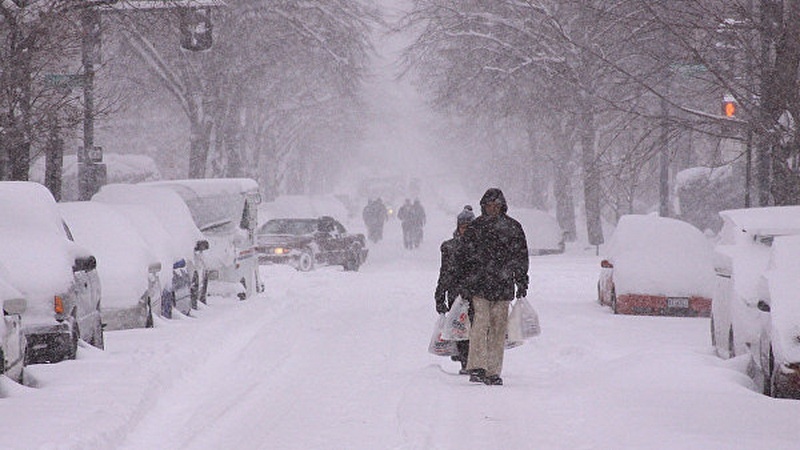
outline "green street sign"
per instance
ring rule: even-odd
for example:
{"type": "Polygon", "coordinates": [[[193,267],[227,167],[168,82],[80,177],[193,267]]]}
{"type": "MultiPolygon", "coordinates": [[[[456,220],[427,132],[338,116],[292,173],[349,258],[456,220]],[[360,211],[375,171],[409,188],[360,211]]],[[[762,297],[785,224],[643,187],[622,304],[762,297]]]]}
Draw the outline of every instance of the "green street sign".
{"type": "Polygon", "coordinates": [[[82,74],[52,74],[44,74],[44,82],[48,85],[58,89],[73,89],[83,87],[84,77],[82,74]]]}

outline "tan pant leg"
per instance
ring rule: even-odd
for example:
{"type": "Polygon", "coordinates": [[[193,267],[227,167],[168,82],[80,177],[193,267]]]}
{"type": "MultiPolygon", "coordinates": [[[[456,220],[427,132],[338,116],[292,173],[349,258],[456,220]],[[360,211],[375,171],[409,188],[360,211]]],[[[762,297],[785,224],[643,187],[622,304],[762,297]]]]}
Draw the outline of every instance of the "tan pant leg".
{"type": "Polygon", "coordinates": [[[480,369],[487,369],[487,360],[488,338],[490,319],[490,302],[485,299],[473,296],[472,301],[474,312],[474,317],[471,325],[469,337],[470,343],[470,350],[468,356],[467,370],[482,368],[480,369]]]}
{"type": "Polygon", "coordinates": [[[489,311],[489,328],[487,338],[487,346],[486,361],[487,359],[486,372],[487,376],[496,375],[500,375],[502,371],[503,360],[505,347],[505,340],[507,331],[508,317],[510,301],[496,301],[490,302],[489,311]]]}

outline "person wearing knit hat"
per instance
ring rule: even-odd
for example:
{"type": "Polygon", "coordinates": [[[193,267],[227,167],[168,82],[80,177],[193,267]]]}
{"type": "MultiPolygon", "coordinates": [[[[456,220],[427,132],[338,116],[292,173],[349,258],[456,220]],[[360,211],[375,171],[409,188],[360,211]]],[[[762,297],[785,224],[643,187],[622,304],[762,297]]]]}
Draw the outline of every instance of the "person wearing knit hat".
{"type": "MultiPolygon", "coordinates": [[[[461,238],[470,223],[475,218],[471,205],[466,205],[456,218],[457,226],[452,238],[442,243],[440,247],[441,255],[441,263],[439,276],[434,296],[437,314],[445,314],[452,307],[457,297],[463,294],[461,282],[462,274],[458,272],[458,265],[454,259],[461,242],[461,238]]],[[[457,344],[458,354],[452,356],[452,360],[461,362],[460,374],[468,374],[466,369],[469,351],[469,340],[459,340],[457,344]]],[[[471,321],[473,314],[472,307],[470,306],[468,315],[471,321]]]]}
{"type": "Polygon", "coordinates": [[[489,188],[480,201],[481,215],[470,222],[461,238],[454,260],[458,266],[462,295],[470,301],[474,314],[470,330],[470,349],[467,366],[471,382],[480,382],[490,385],[503,385],[501,375],[508,320],[509,306],[513,299],[525,297],[527,292],[529,260],[525,234],[520,223],[506,214],[508,209],[503,192],[497,188],[489,188]]]}

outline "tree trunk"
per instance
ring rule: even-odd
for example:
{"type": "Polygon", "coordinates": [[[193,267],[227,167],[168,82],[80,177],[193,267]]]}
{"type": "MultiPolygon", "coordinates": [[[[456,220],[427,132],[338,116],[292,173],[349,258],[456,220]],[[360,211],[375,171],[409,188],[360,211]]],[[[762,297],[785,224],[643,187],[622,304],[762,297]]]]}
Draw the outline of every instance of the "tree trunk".
{"type": "Polygon", "coordinates": [[[202,122],[198,120],[192,120],[190,132],[189,178],[197,179],[206,177],[206,169],[210,146],[212,124],[209,122],[202,122]]]}
{"type": "Polygon", "coordinates": [[[591,245],[601,245],[604,241],[601,220],[600,188],[599,177],[596,166],[595,150],[596,132],[594,124],[594,113],[588,99],[584,98],[583,108],[580,114],[580,136],[582,151],[582,161],[584,192],[584,200],[588,240],[591,245]]]}
{"type": "Polygon", "coordinates": [[[572,187],[570,177],[569,163],[558,162],[554,164],[555,173],[554,180],[554,194],[556,206],[556,218],[559,225],[565,234],[565,240],[569,242],[575,242],[577,235],[577,230],[572,187]]]}
{"type": "Polygon", "coordinates": [[[64,142],[59,133],[58,123],[53,119],[51,122],[51,131],[45,151],[45,186],[49,189],[56,201],[60,201],[62,196],[62,178],[63,158],[64,142]]]}

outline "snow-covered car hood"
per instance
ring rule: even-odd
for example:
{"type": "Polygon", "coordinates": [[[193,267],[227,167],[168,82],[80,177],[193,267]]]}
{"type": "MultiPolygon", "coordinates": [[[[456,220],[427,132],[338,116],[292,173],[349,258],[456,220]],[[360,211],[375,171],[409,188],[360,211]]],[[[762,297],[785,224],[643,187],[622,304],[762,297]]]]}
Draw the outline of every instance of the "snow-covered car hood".
{"type": "Polygon", "coordinates": [[[777,237],[773,243],[768,269],[764,272],[764,277],[768,290],[773,339],[773,349],[777,359],[787,362],[800,362],[800,236],[777,237]]]}
{"type": "Polygon", "coordinates": [[[614,283],[617,295],[631,293],[649,295],[712,297],[714,283],[713,254],[711,245],[702,233],[691,225],[678,220],[648,215],[626,215],[621,218],[607,250],[607,257],[614,265],[614,283]]]}
{"type": "Polygon", "coordinates": [[[28,311],[52,314],[53,295],[68,293],[74,280],[72,268],[77,257],[89,256],[89,252],[65,238],[48,233],[34,233],[0,228],[0,255],[13,255],[13,258],[4,259],[4,264],[8,272],[8,282],[28,299],[28,311]]]}

